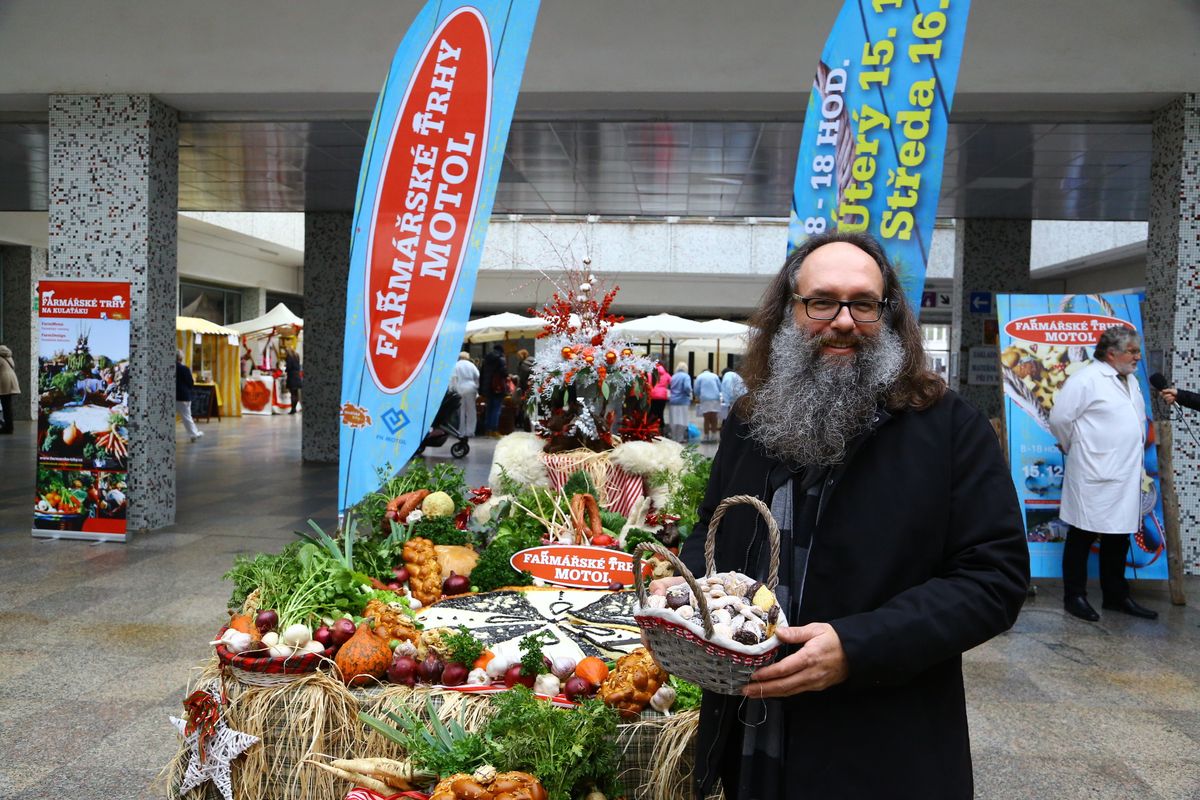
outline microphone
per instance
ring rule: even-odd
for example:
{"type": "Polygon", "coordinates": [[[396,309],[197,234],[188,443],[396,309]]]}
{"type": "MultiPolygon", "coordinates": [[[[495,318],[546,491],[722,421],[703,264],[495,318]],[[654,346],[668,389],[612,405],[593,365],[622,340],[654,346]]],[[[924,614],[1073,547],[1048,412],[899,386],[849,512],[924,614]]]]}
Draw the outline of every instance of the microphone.
{"type": "MultiPolygon", "coordinates": [[[[1182,414],[1176,415],[1174,405],[1168,407],[1169,409],[1169,415],[1171,419],[1178,419],[1191,437],[1200,446],[1200,440],[1192,430],[1186,419],[1186,416],[1182,414]]],[[[1154,389],[1160,392],[1170,386],[1165,376],[1157,372],[1149,376],[1149,382],[1154,389]]]]}

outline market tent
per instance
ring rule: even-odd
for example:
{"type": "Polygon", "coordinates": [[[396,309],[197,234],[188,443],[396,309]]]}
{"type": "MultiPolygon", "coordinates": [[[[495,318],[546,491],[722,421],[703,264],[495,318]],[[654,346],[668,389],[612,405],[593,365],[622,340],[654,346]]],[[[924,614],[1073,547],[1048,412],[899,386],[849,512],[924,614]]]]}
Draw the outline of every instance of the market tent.
{"type": "Polygon", "coordinates": [[[544,320],[536,317],[528,317],[509,312],[505,312],[469,321],[466,326],[464,335],[466,342],[476,343],[503,340],[513,336],[518,337],[535,335],[541,332],[545,325],[544,320]]]}
{"type": "Polygon", "coordinates": [[[303,327],[303,319],[297,316],[283,303],[280,303],[264,315],[253,319],[228,325],[235,332],[242,335],[260,332],[268,332],[280,327],[289,326],[299,329],[303,327]]]}
{"type": "Polygon", "coordinates": [[[665,313],[622,322],[614,326],[614,332],[624,339],[634,341],[644,341],[650,339],[670,339],[677,340],[701,337],[708,335],[702,323],[665,313]]]}
{"type": "Polygon", "coordinates": [[[737,337],[727,339],[705,338],[695,338],[682,340],[675,344],[681,350],[716,351],[718,360],[722,350],[730,354],[741,354],[745,352],[748,344],[746,337],[737,337]]]}
{"type": "Polygon", "coordinates": [[[745,338],[751,329],[748,325],[719,318],[700,323],[705,332],[704,337],[722,341],[730,339],[745,338]]]}
{"type": "Polygon", "coordinates": [[[291,399],[281,375],[283,347],[292,347],[303,358],[303,319],[296,315],[284,304],[280,303],[263,316],[230,325],[242,336],[242,354],[247,363],[243,389],[243,408],[246,413],[262,414],[281,413],[291,410],[291,399]]]}
{"type": "Polygon", "coordinates": [[[212,383],[217,391],[219,416],[241,416],[242,411],[241,402],[238,332],[230,327],[218,325],[208,320],[191,317],[176,317],[176,347],[183,352],[185,364],[192,370],[197,384],[212,383]]]}
{"type": "Polygon", "coordinates": [[[227,336],[232,335],[237,335],[237,331],[230,327],[219,325],[206,319],[195,317],[179,316],[176,320],[176,331],[191,331],[196,333],[227,336]]]}

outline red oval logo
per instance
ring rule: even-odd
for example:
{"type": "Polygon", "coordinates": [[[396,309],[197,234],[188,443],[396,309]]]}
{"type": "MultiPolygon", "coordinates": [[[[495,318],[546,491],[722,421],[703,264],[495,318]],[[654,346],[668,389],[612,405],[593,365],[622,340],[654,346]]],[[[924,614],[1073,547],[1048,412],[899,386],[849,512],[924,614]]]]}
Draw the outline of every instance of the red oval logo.
{"type": "Polygon", "coordinates": [[[490,124],[492,89],[492,58],[490,36],[485,20],[475,8],[462,8],[449,15],[432,35],[410,81],[392,130],[376,197],[375,217],[368,244],[365,301],[368,365],[375,383],[383,393],[397,393],[408,386],[428,359],[445,318],[469,244],[482,178],[490,124]]]}
{"type": "MultiPolygon", "coordinates": [[[[617,581],[626,586],[633,586],[633,558],[630,554],[617,550],[586,545],[546,545],[518,551],[511,557],[510,563],[517,571],[526,573],[547,583],[561,586],[590,589],[607,589],[610,583],[617,581]]],[[[651,566],[643,561],[643,576],[651,570],[651,566]]]]}
{"type": "Polygon", "coordinates": [[[1134,329],[1133,325],[1127,321],[1108,316],[1079,313],[1049,313],[1018,318],[1010,321],[1005,326],[1005,333],[1016,339],[1030,343],[1072,346],[1094,346],[1103,332],[1110,327],[1119,325],[1134,329]]]}

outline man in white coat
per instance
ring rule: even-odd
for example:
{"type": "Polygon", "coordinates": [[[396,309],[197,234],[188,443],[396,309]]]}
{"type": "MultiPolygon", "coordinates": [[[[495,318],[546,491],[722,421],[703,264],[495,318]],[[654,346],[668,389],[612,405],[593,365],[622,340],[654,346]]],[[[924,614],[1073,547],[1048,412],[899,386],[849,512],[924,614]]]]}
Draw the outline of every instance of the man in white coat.
{"type": "Polygon", "coordinates": [[[1140,502],[1147,417],[1142,393],[1134,372],[1141,357],[1140,339],[1133,328],[1114,325],[1103,332],[1095,348],[1094,361],[1068,379],[1059,392],[1050,414],[1050,427],[1066,457],[1060,518],[1070,526],[1063,554],[1064,607],[1069,614],[1092,622],[1100,617],[1086,599],[1088,553],[1096,537],[1100,537],[1100,578],[1103,608],[1153,620],[1158,613],[1133,602],[1124,575],[1129,536],[1140,529],[1142,515],[1140,502]]]}

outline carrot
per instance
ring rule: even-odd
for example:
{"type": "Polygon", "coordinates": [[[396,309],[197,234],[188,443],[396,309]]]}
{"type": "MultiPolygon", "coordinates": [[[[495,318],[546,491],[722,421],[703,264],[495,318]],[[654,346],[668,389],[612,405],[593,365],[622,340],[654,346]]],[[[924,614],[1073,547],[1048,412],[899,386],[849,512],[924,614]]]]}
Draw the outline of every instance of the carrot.
{"type": "Polygon", "coordinates": [[[486,648],[473,664],[473,667],[479,669],[486,669],[487,664],[494,658],[494,653],[486,648]]]}

